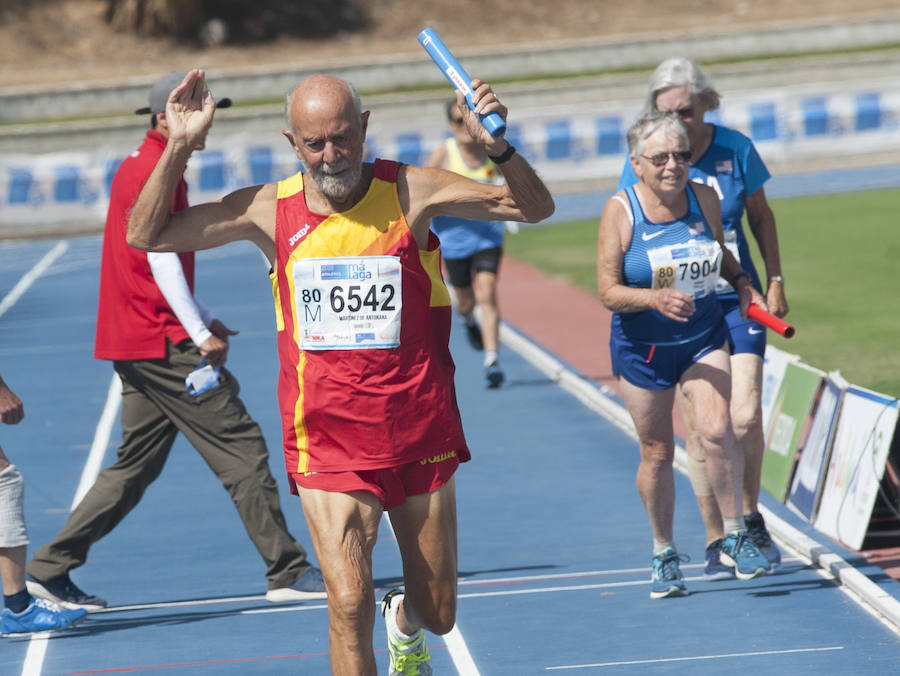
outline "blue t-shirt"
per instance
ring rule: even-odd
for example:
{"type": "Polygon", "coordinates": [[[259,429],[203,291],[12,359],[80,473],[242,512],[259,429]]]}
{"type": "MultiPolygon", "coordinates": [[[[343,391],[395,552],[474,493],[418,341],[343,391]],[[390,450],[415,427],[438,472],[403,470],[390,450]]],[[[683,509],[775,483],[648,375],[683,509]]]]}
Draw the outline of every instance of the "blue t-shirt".
{"type": "MultiPolygon", "coordinates": [[[[749,273],[757,290],[761,290],[760,281],[751,257],[748,243],[742,227],[742,221],[746,198],[756,192],[770,178],[770,174],[750,139],[738,131],[714,124],[714,134],[711,142],[704,155],[688,168],[690,180],[710,186],[717,192],[721,203],[723,231],[726,245],[740,262],[743,269],[749,273]]],[[[618,188],[620,190],[639,182],[627,157],[618,188]]],[[[730,285],[721,280],[717,291],[722,301],[737,302],[737,295],[730,285]]]]}
{"type": "MultiPolygon", "coordinates": [[[[440,216],[432,219],[431,230],[439,237],[443,259],[453,260],[470,258],[480,251],[503,247],[505,228],[504,222],[472,220],[448,216],[440,216]]],[[[447,169],[476,181],[494,184],[502,183],[503,179],[493,162],[487,159],[479,167],[469,167],[463,159],[455,139],[449,138],[444,143],[447,153],[447,169]]]]}

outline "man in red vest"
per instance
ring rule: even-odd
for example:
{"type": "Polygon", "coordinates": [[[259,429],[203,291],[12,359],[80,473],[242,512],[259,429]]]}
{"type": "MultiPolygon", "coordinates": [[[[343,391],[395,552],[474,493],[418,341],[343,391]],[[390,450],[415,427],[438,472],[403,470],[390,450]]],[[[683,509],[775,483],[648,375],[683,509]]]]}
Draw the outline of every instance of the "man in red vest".
{"type": "Polygon", "coordinates": [[[171,94],[165,110],[170,117],[170,142],[134,205],[128,224],[128,243],[147,251],[191,251],[245,239],[256,243],[273,266],[272,276],[281,367],[279,386],[286,468],[292,491],[299,494],[329,593],[329,655],[333,674],[376,675],[372,634],[375,617],[372,554],[384,512],[389,516],[403,564],[404,590],[391,590],[381,602],[387,630],[391,674],[432,674],[425,631],[445,635],[455,624],[457,580],[457,540],[455,472],[470,457],[456,400],[453,360],[449,353],[450,297],[440,275],[440,246],[429,228],[432,217],[444,215],[484,220],[539,222],[554,212],[552,196],[526,160],[503,138],[492,138],[475,115],[496,113],[505,119],[507,111],[488,84],[476,79],[469,84],[474,110],[462,109],[466,127],[505,177],[505,185],[486,185],[448,171],[404,165],[387,159],[363,162],[368,116],[350,83],[325,74],[312,75],[299,84],[288,97],[289,127],[283,133],[305,170],[278,182],[241,188],[220,200],[172,214],[167,208],[191,150],[211,125],[216,102],[205,89],[203,71],[193,70],[171,94]]]}
{"type": "MultiPolygon", "coordinates": [[[[267,566],[268,600],[276,603],[326,597],[321,572],[309,564],[304,550],[289,533],[279,502],[277,486],[269,470],[267,448],[260,430],[238,397],[239,384],[225,367],[230,336],[236,335],[194,298],[194,253],[147,254],[126,244],[127,219],[133,203],[168,143],[169,129],[165,107],[170,91],[180,84],[186,73],[172,73],[160,79],[149,92],[149,106],[135,112],[151,114],[151,126],[141,146],[122,162],[113,179],[103,242],[95,358],[111,360],[122,383],[122,417],[123,439],[116,462],[103,470],[55,539],[39,549],[27,567],[29,591],[66,607],[97,610],[106,606],[106,600],[85,593],[70,580],[69,572],[85,562],[90,546],[112,530],[136,506],[147,487],[159,476],[179,430],[188,438],[229,492],[247,532],[267,566]]],[[[172,212],[188,208],[187,185],[182,176],[171,204],[172,212]]],[[[194,149],[203,149],[206,135],[194,144],[194,149]]],[[[230,106],[230,99],[220,99],[219,107],[230,106]]]]}

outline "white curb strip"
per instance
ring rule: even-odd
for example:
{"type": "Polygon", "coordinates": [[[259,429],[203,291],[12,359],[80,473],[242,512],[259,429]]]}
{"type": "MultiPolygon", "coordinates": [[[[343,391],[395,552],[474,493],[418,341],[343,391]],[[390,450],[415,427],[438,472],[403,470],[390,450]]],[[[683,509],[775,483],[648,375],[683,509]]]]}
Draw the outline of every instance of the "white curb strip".
{"type": "MultiPolygon", "coordinates": [[[[876,583],[818,542],[809,537],[761,505],[760,510],[772,535],[792,548],[853,593],[895,632],[900,632],[900,601],[879,587],[876,583]]],[[[637,435],[628,411],[613,398],[613,393],[608,387],[597,384],[579,375],[535,343],[501,321],[500,334],[502,342],[590,408],[636,439],[637,435]]],[[[686,454],[683,447],[676,445],[675,468],[686,474],[686,454]]]]}

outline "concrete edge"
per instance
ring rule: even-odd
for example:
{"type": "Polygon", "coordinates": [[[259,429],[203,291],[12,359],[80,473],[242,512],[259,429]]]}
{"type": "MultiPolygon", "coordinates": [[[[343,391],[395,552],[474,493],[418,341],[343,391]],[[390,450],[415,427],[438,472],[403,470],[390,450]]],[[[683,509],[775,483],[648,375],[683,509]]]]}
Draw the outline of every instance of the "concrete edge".
{"type": "MultiPolygon", "coordinates": [[[[820,571],[829,575],[867,609],[878,617],[895,632],[900,633],[900,601],[877,585],[874,581],[822,544],[811,538],[775,514],[763,505],[759,505],[772,535],[816,566],[820,571]]],[[[606,386],[597,384],[583,376],[506,322],[501,322],[500,337],[503,344],[513,350],[590,409],[598,413],[636,440],[637,436],[630,416],[613,391],[606,386]]],[[[675,466],[683,475],[687,473],[687,457],[683,446],[676,444],[675,466]]]]}

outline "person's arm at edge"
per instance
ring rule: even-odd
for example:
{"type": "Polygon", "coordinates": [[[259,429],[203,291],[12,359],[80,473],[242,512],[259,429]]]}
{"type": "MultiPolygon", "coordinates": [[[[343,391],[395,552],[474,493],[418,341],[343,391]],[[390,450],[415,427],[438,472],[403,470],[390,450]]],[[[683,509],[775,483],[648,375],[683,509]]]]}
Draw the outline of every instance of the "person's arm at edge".
{"type": "Polygon", "coordinates": [[[725,245],[721,217],[721,205],[717,193],[711,187],[700,184],[692,184],[702,211],[722,251],[722,256],[720,270],[720,276],[732,285],[738,293],[741,315],[746,321],[749,304],[754,303],[766,310],[765,298],[753,287],[749,274],[744,271],[739,262],[725,245]]]}
{"type": "Polygon", "coordinates": [[[745,205],[749,227],[756,240],[765,265],[768,282],[766,288],[766,302],[770,311],[778,317],[783,317],[790,311],[786,299],[783,279],[772,279],[782,275],[779,247],[775,217],[767,200],[762,186],[751,195],[746,198],[745,205]]]}
{"type": "Polygon", "coordinates": [[[0,376],[0,422],[7,424],[18,424],[25,416],[23,403],[19,397],[12,391],[0,376]]]}

